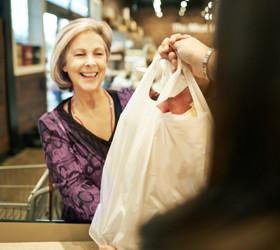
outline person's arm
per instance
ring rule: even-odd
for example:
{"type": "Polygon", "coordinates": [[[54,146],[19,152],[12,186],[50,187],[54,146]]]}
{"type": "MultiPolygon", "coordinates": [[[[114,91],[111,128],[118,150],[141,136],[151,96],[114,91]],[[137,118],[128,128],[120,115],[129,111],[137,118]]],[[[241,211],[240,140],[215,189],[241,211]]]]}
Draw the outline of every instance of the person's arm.
{"type": "Polygon", "coordinates": [[[98,187],[94,184],[92,180],[86,179],[84,173],[83,175],[81,164],[77,158],[71,146],[70,143],[66,137],[61,131],[59,124],[56,124],[53,120],[46,116],[44,119],[39,120],[38,126],[45,155],[45,159],[53,182],[59,189],[63,202],[66,207],[71,209],[69,217],[74,217],[73,220],[90,221],[92,219],[99,201],[100,192],[98,187]],[[70,215],[74,212],[74,216],[70,215]]]}

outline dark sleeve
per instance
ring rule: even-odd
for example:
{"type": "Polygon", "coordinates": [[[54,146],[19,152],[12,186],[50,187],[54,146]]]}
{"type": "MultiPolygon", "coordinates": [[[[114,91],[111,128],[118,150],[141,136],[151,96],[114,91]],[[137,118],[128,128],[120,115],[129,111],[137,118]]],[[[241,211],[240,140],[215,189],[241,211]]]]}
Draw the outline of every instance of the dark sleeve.
{"type": "Polygon", "coordinates": [[[65,132],[63,132],[63,128],[61,122],[51,116],[49,112],[38,121],[38,127],[45,155],[45,160],[53,182],[59,188],[66,211],[67,208],[73,212],[70,213],[75,213],[75,219],[83,221],[88,221],[92,219],[99,201],[100,191],[98,187],[90,180],[86,179],[82,171],[83,168],[75,154],[65,132]]]}

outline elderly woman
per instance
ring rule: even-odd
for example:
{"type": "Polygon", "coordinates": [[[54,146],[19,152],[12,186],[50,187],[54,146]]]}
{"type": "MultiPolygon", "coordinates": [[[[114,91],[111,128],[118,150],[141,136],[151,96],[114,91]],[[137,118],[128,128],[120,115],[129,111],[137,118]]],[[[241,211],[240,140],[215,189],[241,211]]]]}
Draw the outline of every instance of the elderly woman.
{"type": "Polygon", "coordinates": [[[62,218],[69,221],[91,221],[95,212],[99,199],[102,170],[120,114],[127,103],[133,91],[127,89],[119,92],[109,91],[102,88],[102,84],[105,74],[109,57],[112,38],[111,28],[104,22],[96,21],[90,18],[82,18],[72,21],[60,31],[53,52],[51,63],[51,76],[60,89],[73,89],[73,96],[61,102],[53,111],[45,113],[39,120],[38,125],[46,161],[52,180],[59,189],[61,194],[64,206],[62,218]]]}

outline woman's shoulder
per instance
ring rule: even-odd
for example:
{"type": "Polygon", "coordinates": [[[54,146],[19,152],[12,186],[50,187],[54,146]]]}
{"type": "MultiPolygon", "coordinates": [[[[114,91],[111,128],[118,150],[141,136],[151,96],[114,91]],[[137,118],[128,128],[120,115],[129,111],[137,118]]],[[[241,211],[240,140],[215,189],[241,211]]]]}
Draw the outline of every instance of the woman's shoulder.
{"type": "Polygon", "coordinates": [[[38,121],[38,125],[39,129],[43,127],[48,127],[50,130],[50,128],[55,129],[56,126],[57,128],[57,120],[59,119],[58,117],[58,113],[56,109],[53,110],[49,112],[45,112],[47,113],[42,114],[38,121]]]}
{"type": "Polygon", "coordinates": [[[68,98],[59,103],[52,111],[50,111],[43,113],[39,119],[39,122],[49,123],[53,123],[55,120],[60,118],[61,114],[61,113],[65,113],[64,108],[65,103],[70,99],[68,98]]]}

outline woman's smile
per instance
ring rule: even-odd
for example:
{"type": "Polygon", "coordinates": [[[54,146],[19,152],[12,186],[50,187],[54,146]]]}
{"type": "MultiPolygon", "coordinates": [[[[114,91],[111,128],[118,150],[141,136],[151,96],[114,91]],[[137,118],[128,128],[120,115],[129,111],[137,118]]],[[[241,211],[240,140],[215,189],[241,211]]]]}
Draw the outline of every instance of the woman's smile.
{"type": "Polygon", "coordinates": [[[80,75],[85,78],[90,79],[95,79],[98,74],[98,72],[81,72],[80,75]]]}

